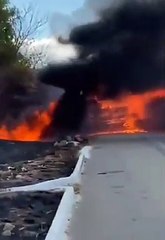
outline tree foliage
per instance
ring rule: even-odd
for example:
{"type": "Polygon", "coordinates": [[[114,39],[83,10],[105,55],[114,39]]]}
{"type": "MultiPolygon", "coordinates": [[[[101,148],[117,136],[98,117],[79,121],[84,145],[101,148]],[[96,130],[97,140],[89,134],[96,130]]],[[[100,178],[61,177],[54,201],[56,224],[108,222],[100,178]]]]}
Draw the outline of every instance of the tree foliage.
{"type": "Polygon", "coordinates": [[[15,12],[14,16],[12,19],[12,25],[14,34],[13,39],[16,49],[16,50],[20,57],[21,55],[22,57],[21,52],[24,53],[24,58],[21,58],[20,62],[22,62],[24,66],[26,64],[33,68],[37,68],[35,67],[42,61],[41,57],[41,53],[34,51],[28,52],[27,50],[31,49],[33,44],[35,41],[34,39],[45,24],[47,20],[47,18],[46,17],[42,18],[42,19],[37,16],[37,12],[32,4],[29,4],[29,5],[21,10],[14,8],[14,12],[15,12]]]}
{"type": "Polygon", "coordinates": [[[45,24],[46,20],[38,20],[35,15],[34,10],[30,4],[26,9],[20,10],[15,7],[11,7],[9,0],[0,0],[0,84],[1,88],[0,95],[1,97],[2,92],[10,95],[9,92],[10,92],[12,96],[23,93],[31,91],[35,89],[37,84],[36,79],[35,72],[30,68],[35,68],[37,62],[41,60],[39,54],[35,56],[27,54],[23,54],[21,48],[28,49],[27,45],[32,42],[33,42],[33,38],[40,28],[45,24]],[[1,89],[3,85],[3,90],[1,89]]]}
{"type": "Polygon", "coordinates": [[[32,56],[27,54],[23,55],[20,49],[32,42],[34,36],[46,22],[46,19],[39,19],[37,18],[31,5],[24,9],[20,10],[15,7],[11,7],[8,0],[0,0],[0,66],[9,65],[16,65],[24,67],[35,67],[31,65],[34,64],[34,58],[35,60],[35,66],[37,61],[41,61],[41,59],[38,59],[39,57],[32,56]],[[33,57],[33,61],[31,60],[33,57]]]}
{"type": "Polygon", "coordinates": [[[13,32],[13,28],[11,22],[11,20],[14,15],[14,10],[11,8],[9,8],[9,2],[6,0],[0,0],[0,65],[3,65],[10,64],[16,61],[17,59],[15,49],[16,51],[15,46],[13,42],[13,36],[14,38],[13,32]]]}

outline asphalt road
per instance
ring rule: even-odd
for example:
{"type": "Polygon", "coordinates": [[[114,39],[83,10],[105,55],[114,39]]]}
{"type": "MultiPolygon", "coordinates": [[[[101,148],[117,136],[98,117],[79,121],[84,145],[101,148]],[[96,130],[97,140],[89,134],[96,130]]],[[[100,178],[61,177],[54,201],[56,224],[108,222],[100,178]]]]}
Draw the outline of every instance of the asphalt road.
{"type": "Polygon", "coordinates": [[[94,149],[92,153],[92,157],[87,163],[82,183],[82,199],[75,209],[71,223],[70,236],[72,240],[161,240],[165,240],[165,137],[151,135],[147,136],[141,136],[129,137],[101,138],[94,142],[94,149]]]}

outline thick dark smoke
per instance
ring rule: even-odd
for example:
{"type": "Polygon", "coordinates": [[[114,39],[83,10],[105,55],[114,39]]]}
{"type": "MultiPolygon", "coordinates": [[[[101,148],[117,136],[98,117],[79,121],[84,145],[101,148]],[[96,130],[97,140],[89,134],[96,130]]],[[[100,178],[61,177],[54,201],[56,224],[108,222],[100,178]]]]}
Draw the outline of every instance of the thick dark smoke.
{"type": "Polygon", "coordinates": [[[31,124],[33,121],[32,117],[35,111],[37,110],[41,111],[47,109],[51,101],[54,101],[59,98],[62,94],[58,89],[54,90],[54,87],[50,87],[38,82],[35,72],[28,70],[19,70],[14,68],[10,66],[6,69],[4,68],[0,68],[0,100],[1,104],[0,109],[0,126],[6,126],[9,130],[13,129],[21,123],[24,122],[31,124]]]}
{"type": "Polygon", "coordinates": [[[123,1],[119,4],[115,6],[111,6],[105,10],[100,12],[100,18],[98,22],[89,24],[75,28],[70,32],[69,42],[75,45],[79,52],[79,59],[77,62],[73,61],[72,63],[60,66],[52,66],[42,71],[40,77],[42,82],[63,88],[66,91],[61,100],[55,113],[54,121],[59,128],[63,128],[77,130],[81,123],[85,112],[87,102],[86,97],[95,92],[97,92],[100,86],[104,86],[104,93],[103,97],[115,98],[123,92],[139,93],[161,87],[165,87],[165,81],[164,77],[165,71],[165,0],[145,1],[127,0],[129,1],[123,1]]]}
{"type": "MultiPolygon", "coordinates": [[[[75,134],[75,131],[79,129],[82,120],[85,114],[86,110],[86,98],[89,94],[93,92],[97,86],[95,82],[95,78],[91,75],[92,71],[91,70],[91,66],[89,61],[80,61],[82,62],[77,61],[76,63],[69,63],[65,65],[59,65],[55,67],[54,66],[50,67],[43,72],[40,78],[44,82],[65,89],[65,93],[60,100],[57,107],[55,111],[54,118],[52,124],[52,131],[55,125],[55,132],[58,128],[60,134],[62,133],[66,134],[68,132],[70,133],[71,129],[75,134]]],[[[94,68],[93,71],[94,73],[94,68]]]]}

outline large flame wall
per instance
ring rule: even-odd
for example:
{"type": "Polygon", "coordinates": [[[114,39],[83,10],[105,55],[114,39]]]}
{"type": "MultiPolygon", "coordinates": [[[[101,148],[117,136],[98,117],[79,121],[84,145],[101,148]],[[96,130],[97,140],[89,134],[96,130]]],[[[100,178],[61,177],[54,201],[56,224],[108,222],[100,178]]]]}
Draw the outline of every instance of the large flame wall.
{"type": "MultiPolygon", "coordinates": [[[[88,120],[86,124],[83,128],[83,132],[87,133],[90,135],[117,134],[129,134],[146,133],[153,130],[165,131],[165,125],[163,115],[165,111],[165,89],[159,89],[161,90],[152,91],[142,94],[135,95],[127,94],[122,95],[119,99],[113,100],[107,100],[101,101],[97,100],[97,104],[94,106],[98,109],[90,108],[88,115],[88,120]]],[[[50,103],[48,110],[42,111],[36,111],[28,121],[23,122],[17,126],[13,129],[9,129],[6,125],[0,126],[0,139],[8,140],[23,141],[38,141],[42,140],[42,133],[51,126],[52,118],[57,103],[50,103]]]]}
{"type": "Polygon", "coordinates": [[[0,139],[8,140],[23,141],[38,141],[42,140],[42,133],[50,124],[52,120],[52,115],[54,111],[56,104],[57,103],[50,103],[49,107],[47,110],[43,111],[36,111],[28,121],[23,122],[17,126],[13,129],[6,128],[8,127],[4,125],[0,127],[0,139]]]}
{"type": "Polygon", "coordinates": [[[92,135],[113,134],[118,134],[122,133],[127,134],[146,133],[153,130],[160,130],[160,121],[158,121],[158,118],[161,119],[163,118],[163,113],[165,110],[165,89],[159,89],[161,90],[152,91],[142,94],[132,95],[130,94],[124,95],[119,98],[115,100],[98,101],[101,110],[100,112],[99,123],[97,127],[97,130],[99,125],[99,129],[92,133],[92,135]],[[159,110],[158,115],[154,115],[156,105],[159,110]],[[162,103],[164,103],[162,109],[162,103]]]}

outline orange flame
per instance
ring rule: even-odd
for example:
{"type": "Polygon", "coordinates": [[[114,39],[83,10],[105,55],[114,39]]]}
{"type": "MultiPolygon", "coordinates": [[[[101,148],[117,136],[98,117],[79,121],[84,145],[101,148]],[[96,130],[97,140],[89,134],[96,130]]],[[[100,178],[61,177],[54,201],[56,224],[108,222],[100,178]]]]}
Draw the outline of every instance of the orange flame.
{"type": "MultiPolygon", "coordinates": [[[[99,121],[102,121],[101,124],[104,127],[89,135],[93,136],[94,135],[117,134],[123,134],[121,133],[128,134],[145,133],[148,131],[140,126],[136,123],[140,120],[145,120],[147,116],[146,108],[147,104],[156,98],[165,98],[165,89],[159,89],[161,90],[152,91],[142,94],[133,95],[129,94],[122,96],[115,100],[105,100],[101,101],[97,100],[99,107],[101,111],[101,120],[98,118],[99,121]]],[[[0,139],[18,141],[38,141],[42,140],[41,137],[44,130],[50,126],[52,119],[52,115],[57,104],[53,102],[49,106],[49,108],[45,111],[36,111],[32,117],[32,121],[24,122],[19,125],[14,129],[10,130],[4,125],[0,127],[0,139]]]]}
{"type": "Polygon", "coordinates": [[[156,98],[160,98],[165,97],[165,89],[159,89],[161,90],[152,91],[142,94],[133,95],[129,95],[123,96],[116,100],[112,100],[98,101],[99,105],[100,105],[101,113],[103,119],[106,124],[106,126],[103,130],[96,133],[90,135],[118,134],[123,133],[127,134],[144,133],[148,132],[144,129],[139,127],[137,123],[137,120],[145,120],[147,115],[146,111],[146,107],[148,103],[149,103],[156,98]],[[112,127],[115,126],[115,123],[117,127],[112,127]]]}
{"type": "Polygon", "coordinates": [[[52,114],[56,106],[56,102],[55,104],[54,102],[50,104],[48,110],[46,111],[36,111],[34,114],[33,118],[34,123],[32,127],[30,123],[24,122],[22,123],[12,130],[10,130],[4,125],[0,127],[0,139],[8,140],[23,141],[36,141],[41,140],[41,135],[44,129],[50,125],[52,117],[52,114]]]}

